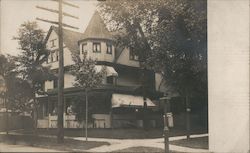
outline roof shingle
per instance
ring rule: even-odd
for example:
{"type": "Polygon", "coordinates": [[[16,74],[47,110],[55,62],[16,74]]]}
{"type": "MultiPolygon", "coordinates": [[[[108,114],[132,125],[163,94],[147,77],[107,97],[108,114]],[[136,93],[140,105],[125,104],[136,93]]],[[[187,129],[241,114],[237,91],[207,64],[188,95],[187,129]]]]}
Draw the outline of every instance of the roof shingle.
{"type": "Polygon", "coordinates": [[[85,38],[106,39],[112,39],[113,36],[112,36],[111,32],[108,31],[104,22],[102,18],[98,12],[97,10],[92,17],[84,33],[85,37],[85,38]]]}
{"type": "MultiPolygon", "coordinates": [[[[68,48],[71,52],[75,52],[75,53],[79,52],[79,50],[78,41],[84,38],[84,34],[79,32],[72,31],[67,29],[63,29],[63,41],[68,48]]],[[[54,30],[58,35],[59,32],[58,27],[52,26],[51,25],[50,31],[54,30]]],[[[48,36],[50,33],[49,31],[49,33],[48,36]]]]}

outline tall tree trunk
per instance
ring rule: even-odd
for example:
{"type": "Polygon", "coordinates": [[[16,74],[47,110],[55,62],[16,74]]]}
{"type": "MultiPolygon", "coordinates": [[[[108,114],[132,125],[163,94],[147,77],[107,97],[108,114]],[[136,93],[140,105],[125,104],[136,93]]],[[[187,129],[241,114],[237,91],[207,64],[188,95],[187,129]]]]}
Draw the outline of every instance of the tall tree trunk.
{"type": "Polygon", "coordinates": [[[85,121],[85,133],[86,141],[88,141],[88,92],[86,88],[85,90],[85,94],[86,108],[86,113],[85,118],[86,116],[85,121]]]}
{"type": "Polygon", "coordinates": [[[191,110],[190,105],[189,97],[186,93],[185,99],[186,103],[186,127],[187,139],[191,138],[190,137],[190,114],[191,110]]]}

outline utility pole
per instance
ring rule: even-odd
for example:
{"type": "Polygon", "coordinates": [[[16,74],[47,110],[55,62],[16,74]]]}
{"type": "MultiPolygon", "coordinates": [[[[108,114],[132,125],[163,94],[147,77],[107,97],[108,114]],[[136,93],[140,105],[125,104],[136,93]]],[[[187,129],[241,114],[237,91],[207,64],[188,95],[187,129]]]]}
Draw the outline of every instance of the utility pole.
{"type": "Polygon", "coordinates": [[[58,17],[59,25],[59,34],[58,32],[59,38],[59,65],[58,82],[58,110],[57,127],[57,142],[59,143],[63,143],[64,137],[64,133],[63,126],[64,126],[63,122],[64,118],[63,119],[64,109],[64,95],[63,91],[64,87],[64,65],[63,48],[63,37],[62,20],[62,0],[59,0],[59,13],[58,17]]]}
{"type": "Polygon", "coordinates": [[[63,41],[63,26],[75,29],[77,29],[79,28],[63,23],[63,15],[66,16],[73,18],[78,19],[78,17],[76,17],[63,11],[63,4],[66,5],[71,6],[69,7],[79,8],[78,6],[67,2],[63,0],[51,0],[58,2],[58,10],[48,9],[50,8],[46,8],[39,6],[35,6],[39,9],[40,9],[52,12],[58,14],[58,22],[47,20],[45,19],[37,18],[37,20],[54,24],[57,24],[59,28],[58,34],[59,40],[59,62],[58,81],[58,109],[57,116],[58,114],[57,123],[57,142],[59,143],[63,143],[64,141],[64,96],[63,89],[64,91],[64,60],[63,41]]]}

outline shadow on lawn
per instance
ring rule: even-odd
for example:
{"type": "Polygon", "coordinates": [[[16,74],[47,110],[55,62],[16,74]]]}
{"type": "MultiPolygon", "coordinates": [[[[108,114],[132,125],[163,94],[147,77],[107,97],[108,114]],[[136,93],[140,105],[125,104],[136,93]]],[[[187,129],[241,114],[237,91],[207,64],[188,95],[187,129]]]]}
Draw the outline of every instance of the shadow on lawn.
{"type": "Polygon", "coordinates": [[[22,145],[39,147],[43,148],[52,149],[63,151],[81,151],[86,150],[104,145],[110,145],[110,144],[106,142],[102,142],[86,141],[88,142],[70,139],[66,139],[64,140],[64,144],[58,144],[56,138],[50,137],[41,137],[33,135],[0,135],[0,142],[1,142],[14,145],[22,145]]]}
{"type": "MultiPolygon", "coordinates": [[[[88,136],[94,138],[105,138],[124,139],[143,139],[158,138],[162,138],[163,136],[163,129],[159,128],[160,129],[146,129],[148,130],[142,129],[88,129],[88,136]]],[[[82,129],[64,129],[64,132],[65,136],[72,137],[81,137],[86,136],[83,134],[85,134],[82,129]]],[[[37,135],[47,135],[51,136],[52,135],[56,136],[58,130],[54,129],[38,129],[37,133],[39,134],[37,135]]],[[[183,136],[186,134],[185,130],[181,129],[171,129],[170,132],[170,137],[177,136],[183,136]]],[[[196,129],[192,131],[191,130],[191,134],[203,134],[208,132],[203,129],[196,129]]],[[[32,133],[29,131],[21,131],[17,133],[28,134],[32,133]]]]}

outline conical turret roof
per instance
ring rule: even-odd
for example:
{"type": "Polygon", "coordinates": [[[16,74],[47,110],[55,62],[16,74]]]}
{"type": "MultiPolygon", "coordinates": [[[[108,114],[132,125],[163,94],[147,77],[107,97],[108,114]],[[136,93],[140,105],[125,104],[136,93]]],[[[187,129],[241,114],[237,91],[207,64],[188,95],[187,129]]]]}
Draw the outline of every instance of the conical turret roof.
{"type": "Polygon", "coordinates": [[[96,11],[92,17],[84,33],[85,38],[107,39],[112,39],[112,35],[111,32],[108,31],[104,22],[98,11],[96,11]]]}

